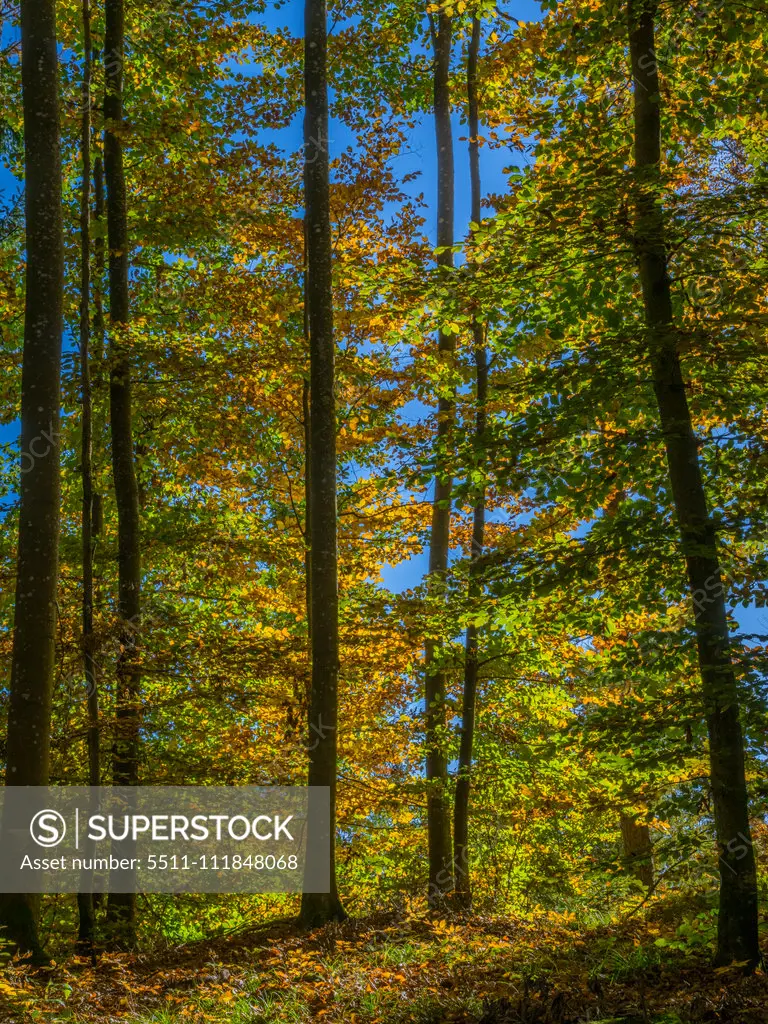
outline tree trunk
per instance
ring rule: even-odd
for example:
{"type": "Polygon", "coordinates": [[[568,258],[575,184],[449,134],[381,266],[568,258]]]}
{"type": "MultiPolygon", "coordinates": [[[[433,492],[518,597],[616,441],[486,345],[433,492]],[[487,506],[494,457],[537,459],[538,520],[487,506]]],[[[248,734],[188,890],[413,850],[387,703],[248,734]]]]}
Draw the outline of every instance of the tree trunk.
{"type": "MultiPolygon", "coordinates": [[[[434,907],[440,906],[454,886],[450,823],[450,808],[446,746],[446,678],[442,645],[431,636],[425,643],[425,727],[428,845],[428,904],[434,907]]],[[[435,257],[440,270],[448,270],[453,264],[452,251],[444,248],[453,245],[454,219],[454,175],[449,78],[453,20],[442,11],[430,20],[434,52],[433,96],[437,151],[437,247],[445,249],[435,257]]],[[[429,561],[427,582],[430,605],[434,611],[444,600],[450,545],[451,500],[452,486],[450,451],[455,411],[453,386],[447,395],[442,384],[437,407],[436,469],[431,526],[429,561]]],[[[454,336],[440,330],[438,336],[439,363],[452,367],[454,358],[454,336]]]]}
{"type": "MultiPolygon", "coordinates": [[[[138,759],[140,712],[140,684],[137,637],[140,615],[141,572],[140,563],[139,501],[134,459],[129,349],[126,335],[129,313],[127,206],[123,162],[123,105],[124,17],[123,0],[106,0],[104,53],[105,83],[104,114],[105,118],[104,161],[108,242],[110,385],[110,406],[112,463],[118,522],[118,605],[121,651],[117,667],[115,738],[113,748],[113,783],[120,786],[132,786],[138,784],[138,759]]],[[[132,945],[135,940],[135,893],[109,893],[108,918],[118,945],[132,945]]]]}
{"type": "MultiPolygon", "coordinates": [[[[309,369],[302,383],[302,405],[304,452],[304,479],[305,501],[304,532],[305,558],[305,598],[308,633],[308,644],[311,680],[312,623],[311,616],[311,517],[310,513],[311,501],[311,468],[310,449],[311,443],[310,420],[310,386],[309,369]]],[[[303,330],[305,347],[308,354],[310,343],[309,318],[308,304],[306,300],[308,279],[308,262],[307,221],[305,216],[303,223],[303,286],[305,298],[303,312],[303,330]]]]}
{"type": "Polygon", "coordinates": [[[630,59],[634,85],[634,150],[637,193],[635,239],[653,381],[666,451],[670,483],[693,602],[702,692],[709,738],[711,781],[717,842],[720,856],[720,889],[717,962],[722,965],[737,961],[755,965],[759,959],[755,857],[750,832],[742,730],[740,724],[738,688],[730,655],[724,585],[717,555],[717,535],[708,510],[698,454],[679,357],[670,290],[662,208],[655,192],[660,179],[661,142],[660,121],[660,89],[654,42],[655,2],[629,0],[628,13],[630,59]]]}
{"type": "Polygon", "coordinates": [[[629,871],[650,891],[653,887],[654,878],[652,854],[652,847],[649,828],[646,824],[637,822],[635,818],[621,813],[620,820],[624,862],[629,871]]]}
{"type": "MultiPolygon", "coordinates": [[[[469,808],[478,669],[478,628],[470,622],[466,632],[460,744],[454,811],[454,864],[457,904],[466,907],[471,906],[470,857],[468,836],[469,808]]],[[[468,53],[467,77],[469,156],[471,187],[471,221],[479,226],[481,222],[481,191],[479,149],[479,110],[477,92],[477,70],[482,23],[474,17],[468,53]]],[[[484,464],[484,449],[488,379],[488,363],[483,324],[474,316],[472,326],[476,379],[476,410],[475,435],[477,460],[484,464]]],[[[470,609],[481,591],[478,575],[478,560],[483,554],[485,526],[485,486],[482,482],[474,504],[469,589],[470,609]]]]}
{"type": "Polygon", "coordinates": [[[326,847],[330,864],[330,892],[302,894],[301,917],[304,924],[314,926],[345,917],[337,891],[335,860],[335,835],[337,764],[337,691],[339,671],[336,476],[336,419],[334,385],[334,351],[328,136],[327,21],[326,0],[305,0],[305,37],[304,60],[305,108],[304,134],[305,156],[304,174],[307,266],[305,298],[310,350],[309,439],[310,530],[310,605],[312,672],[308,729],[309,747],[309,786],[328,787],[330,794],[330,829],[309,815],[308,849],[326,847]]]}
{"type": "MultiPolygon", "coordinates": [[[[60,488],[59,411],[63,300],[63,250],[57,48],[54,1],[50,0],[21,0],[22,93],[24,129],[26,253],[24,341],[22,369],[18,560],[7,739],[6,786],[44,786],[48,784],[51,713],[55,650],[60,488]]],[[[45,959],[37,935],[38,896],[6,893],[0,897],[0,924],[11,941],[37,959],[45,959]]]]}
{"type": "MultiPolygon", "coordinates": [[[[82,0],[83,45],[84,55],[80,139],[82,174],[80,205],[80,313],[81,453],[82,504],[81,519],[82,563],[82,646],[84,679],[87,697],[88,730],[87,741],[89,786],[98,787],[100,782],[98,701],[93,622],[93,537],[92,402],[90,367],[90,290],[91,110],[92,45],[90,21],[90,0],[82,0]]],[[[78,893],[78,945],[92,949],[95,935],[94,895],[89,891],[78,893]]]]}
{"type": "MultiPolygon", "coordinates": [[[[105,268],[105,252],[103,231],[99,230],[94,241],[94,253],[95,275],[93,283],[93,325],[94,341],[93,362],[100,376],[104,359],[106,334],[103,303],[103,288],[105,268]]],[[[94,221],[102,228],[105,214],[103,159],[97,146],[93,164],[94,186],[94,221]]],[[[100,500],[98,493],[94,500],[100,500]]]]}

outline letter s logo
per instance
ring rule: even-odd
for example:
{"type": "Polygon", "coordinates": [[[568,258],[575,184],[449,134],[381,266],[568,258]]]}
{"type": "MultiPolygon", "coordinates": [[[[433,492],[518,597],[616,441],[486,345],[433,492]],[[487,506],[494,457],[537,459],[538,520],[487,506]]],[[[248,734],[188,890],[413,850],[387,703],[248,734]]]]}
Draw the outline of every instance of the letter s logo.
{"type": "Polygon", "coordinates": [[[57,846],[63,839],[66,833],[66,824],[62,815],[54,810],[47,809],[36,813],[30,824],[30,835],[37,845],[46,848],[57,846]]]}

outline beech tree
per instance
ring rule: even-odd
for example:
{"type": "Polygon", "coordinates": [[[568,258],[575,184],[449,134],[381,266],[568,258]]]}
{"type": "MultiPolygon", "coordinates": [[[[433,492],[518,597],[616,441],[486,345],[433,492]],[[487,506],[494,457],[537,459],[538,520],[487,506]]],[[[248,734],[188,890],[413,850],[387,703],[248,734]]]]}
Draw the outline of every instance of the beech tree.
{"type": "MultiPolygon", "coordinates": [[[[129,317],[129,243],[127,223],[127,203],[123,153],[123,78],[125,54],[125,21],[123,0],[105,0],[104,66],[105,78],[104,117],[104,171],[108,249],[110,387],[109,392],[112,468],[118,523],[118,608],[121,652],[117,667],[117,687],[112,779],[116,786],[138,785],[139,734],[141,709],[141,682],[138,661],[138,637],[141,607],[141,566],[139,501],[134,452],[132,417],[131,355],[128,341],[129,317]]],[[[135,893],[111,892],[108,901],[108,914],[120,943],[132,945],[135,940],[135,893]]]]}
{"type": "Polygon", "coordinates": [[[304,181],[306,261],[305,308],[310,350],[308,488],[309,516],[309,613],[312,666],[308,727],[309,786],[327,787],[330,794],[330,829],[326,829],[310,818],[308,857],[315,847],[326,847],[330,865],[330,887],[328,893],[303,893],[301,919],[310,926],[345,917],[337,891],[335,856],[339,656],[337,531],[335,357],[332,278],[333,266],[330,214],[327,53],[327,13],[325,0],[306,0],[304,54],[304,181]]]}
{"type": "MultiPolygon", "coordinates": [[[[428,897],[431,905],[439,905],[454,886],[447,751],[446,673],[445,653],[437,639],[428,636],[425,645],[425,726],[428,850],[428,897]]],[[[433,100],[437,153],[437,267],[448,272],[453,265],[454,217],[454,164],[449,77],[453,26],[453,19],[442,7],[436,15],[429,14],[433,50],[433,100]]],[[[455,385],[441,377],[438,387],[434,490],[430,534],[427,585],[430,601],[435,610],[444,600],[451,539],[452,458],[451,450],[455,412],[455,385]]],[[[440,367],[450,376],[454,364],[455,336],[441,327],[438,332],[437,349],[440,367]]]]}
{"type": "MultiPolygon", "coordinates": [[[[89,787],[98,787],[101,780],[99,710],[94,622],[94,546],[98,525],[96,511],[98,502],[94,494],[93,469],[93,398],[91,376],[91,185],[92,164],[91,155],[91,96],[93,63],[90,0],[82,0],[83,69],[81,103],[80,152],[82,175],[80,190],[80,278],[79,338],[81,426],[80,467],[82,491],[81,526],[82,580],[82,656],[88,720],[87,745],[89,787]]],[[[83,892],[78,895],[79,932],[78,941],[85,947],[93,947],[95,936],[95,921],[93,893],[83,892]]]]}
{"type": "MultiPolygon", "coordinates": [[[[478,677],[478,626],[471,621],[466,629],[460,740],[454,811],[454,865],[457,901],[466,907],[471,904],[469,829],[470,790],[475,724],[475,711],[478,677]]],[[[485,530],[485,458],[486,408],[488,389],[488,359],[485,336],[485,327],[478,315],[472,315],[471,326],[475,372],[475,455],[480,465],[481,483],[476,487],[472,521],[470,580],[468,596],[470,607],[478,600],[482,589],[479,558],[483,555],[485,530]]],[[[472,20],[466,72],[471,200],[470,221],[479,228],[482,221],[479,139],[480,127],[478,95],[478,62],[482,30],[480,19],[476,17],[472,20]]]]}
{"type": "MultiPolygon", "coordinates": [[[[57,42],[54,0],[21,0],[22,91],[24,143],[26,254],[23,358],[22,362],[18,553],[5,779],[7,786],[43,786],[48,785],[52,697],[57,617],[57,587],[60,508],[60,378],[63,306],[63,243],[57,42]]],[[[38,960],[46,960],[36,933],[40,896],[4,894],[0,898],[0,921],[11,940],[38,960]]]]}
{"type": "Polygon", "coordinates": [[[750,829],[739,693],[731,657],[723,574],[718,560],[717,535],[709,510],[681,364],[671,294],[663,209],[658,196],[663,152],[661,128],[662,96],[655,45],[656,0],[631,0],[628,5],[629,47],[634,98],[635,245],[644,309],[648,351],[674,503],[693,605],[703,701],[708,733],[712,795],[719,857],[720,891],[716,963],[723,965],[736,961],[755,966],[759,959],[756,868],[750,829]]]}

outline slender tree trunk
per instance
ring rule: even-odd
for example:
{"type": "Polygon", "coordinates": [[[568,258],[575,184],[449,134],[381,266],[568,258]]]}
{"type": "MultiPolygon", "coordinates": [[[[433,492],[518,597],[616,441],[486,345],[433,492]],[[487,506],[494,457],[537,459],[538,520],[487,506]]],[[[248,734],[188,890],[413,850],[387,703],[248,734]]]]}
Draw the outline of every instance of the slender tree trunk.
{"type": "MultiPolygon", "coordinates": [[[[139,500],[134,458],[129,348],[126,335],[129,313],[127,204],[123,163],[123,97],[124,17],[123,0],[106,0],[104,56],[105,78],[104,114],[105,118],[104,163],[107,214],[110,339],[110,406],[112,463],[118,522],[118,604],[121,652],[117,667],[116,717],[113,753],[113,781],[116,786],[137,785],[140,712],[140,683],[137,636],[139,627],[141,586],[139,514],[139,500]]],[[[109,893],[108,918],[119,945],[132,945],[135,940],[135,893],[109,893]]]]}
{"type": "Polygon", "coordinates": [[[649,891],[653,888],[654,877],[652,853],[652,847],[649,828],[646,824],[637,822],[633,816],[621,814],[620,823],[624,860],[626,867],[649,891]]]}
{"type": "MultiPolygon", "coordinates": [[[[90,213],[91,191],[91,103],[92,47],[90,19],[90,0],[82,0],[83,45],[84,53],[80,139],[82,174],[80,205],[80,319],[81,447],[82,508],[81,515],[82,567],[82,641],[83,667],[87,698],[88,729],[87,740],[89,786],[96,787],[100,784],[98,700],[93,621],[93,537],[92,402],[90,367],[90,213]]],[[[92,949],[95,935],[94,895],[89,891],[78,893],[78,911],[79,917],[78,944],[92,949]]]]}
{"type": "MultiPolygon", "coordinates": [[[[308,641],[311,665],[312,635],[311,602],[311,513],[311,460],[310,456],[311,438],[310,422],[311,418],[310,399],[310,380],[308,372],[302,383],[302,407],[304,442],[304,478],[305,500],[304,534],[305,554],[305,597],[308,632],[308,641]]],[[[303,224],[303,286],[305,298],[303,312],[303,328],[306,351],[309,352],[310,337],[308,304],[306,300],[308,280],[308,262],[307,221],[305,216],[303,224]]]]}
{"type": "MultiPolygon", "coordinates": [[[[24,342],[22,370],[19,540],[7,745],[6,786],[44,786],[48,784],[52,688],[54,675],[59,521],[59,431],[60,375],[63,307],[63,249],[57,47],[54,1],[50,0],[21,0],[22,93],[24,128],[26,251],[24,342]]],[[[9,939],[36,959],[45,960],[37,935],[38,895],[6,894],[0,896],[0,925],[9,939]]]]}
{"type": "MultiPolygon", "coordinates": [[[[302,716],[309,715],[312,687],[312,649],[311,550],[311,465],[310,450],[311,446],[310,411],[310,368],[307,360],[306,374],[302,382],[302,409],[304,456],[304,486],[305,502],[303,535],[304,551],[304,585],[307,628],[306,671],[301,699],[302,716]]],[[[303,223],[303,288],[305,299],[303,306],[303,335],[308,361],[309,345],[309,325],[308,306],[306,300],[308,275],[307,236],[306,217],[303,223]]]]}
{"type": "Polygon", "coordinates": [[[304,477],[305,491],[304,539],[305,547],[305,597],[308,631],[308,639],[309,649],[311,654],[312,631],[311,602],[311,529],[310,501],[311,491],[310,444],[310,391],[309,380],[304,380],[302,388],[302,398],[304,429],[305,457],[304,477]]]}
{"type": "Polygon", "coordinates": [[[661,146],[659,81],[654,42],[656,0],[629,0],[628,13],[630,59],[634,85],[634,148],[637,194],[635,239],[653,381],[665,446],[671,488],[693,601],[702,693],[709,738],[711,781],[720,872],[720,890],[717,961],[720,965],[737,961],[755,965],[759,958],[755,856],[750,834],[743,740],[739,711],[739,694],[731,658],[723,579],[718,560],[716,532],[708,511],[698,452],[678,352],[668,273],[663,211],[655,191],[660,179],[661,146]]]}
{"type": "MultiPolygon", "coordinates": [[[[99,230],[93,244],[95,272],[93,284],[93,325],[94,341],[93,362],[100,374],[104,360],[106,332],[103,303],[103,287],[106,263],[103,230],[99,230]]],[[[104,173],[102,156],[97,146],[93,163],[94,193],[94,221],[102,228],[105,216],[104,173]]],[[[101,500],[97,493],[94,500],[101,500]]]]}
{"type": "Polygon", "coordinates": [[[309,438],[310,532],[310,605],[312,672],[309,718],[309,786],[328,787],[330,794],[330,829],[309,816],[309,848],[325,846],[330,860],[330,893],[304,893],[301,908],[302,923],[312,926],[345,917],[337,891],[335,855],[338,707],[337,691],[339,670],[336,475],[336,419],[334,385],[334,351],[328,136],[327,15],[325,0],[305,0],[305,35],[304,64],[305,108],[304,134],[305,164],[304,172],[307,270],[305,298],[310,348],[309,438]]]}
{"type": "MultiPolygon", "coordinates": [[[[305,498],[304,531],[303,541],[305,547],[304,564],[305,604],[307,624],[307,658],[305,682],[301,706],[305,714],[308,714],[311,699],[312,681],[312,628],[311,573],[311,479],[310,452],[310,383],[307,375],[302,384],[302,399],[304,446],[304,484],[305,498]]],[[[305,304],[305,336],[308,346],[309,338],[305,304]]],[[[306,269],[304,286],[306,291],[306,269]]]]}
{"type": "MultiPolygon", "coordinates": [[[[468,834],[470,793],[478,670],[478,627],[469,623],[466,634],[460,746],[454,810],[454,864],[457,903],[468,908],[471,904],[470,857],[468,834]]],[[[477,71],[482,23],[474,17],[468,52],[467,81],[470,180],[471,184],[471,221],[479,226],[481,222],[481,190],[479,148],[479,111],[477,91],[477,71]]],[[[484,464],[484,449],[488,379],[488,362],[483,324],[474,316],[472,326],[476,379],[476,410],[475,433],[477,460],[484,464]]],[[[485,486],[482,482],[474,504],[469,589],[470,608],[481,592],[478,576],[479,560],[483,552],[485,528],[485,486]]]]}
{"type": "MultiPolygon", "coordinates": [[[[430,636],[425,643],[425,727],[428,845],[428,902],[430,906],[440,906],[454,886],[450,818],[450,804],[446,747],[446,677],[442,644],[430,636]]],[[[441,11],[431,22],[434,57],[433,95],[437,151],[437,246],[441,249],[436,258],[438,267],[447,271],[453,264],[452,252],[448,249],[454,242],[454,169],[449,78],[453,20],[441,11]]],[[[450,450],[455,413],[455,403],[453,387],[446,393],[445,384],[441,384],[437,408],[436,470],[431,527],[428,577],[427,582],[431,608],[435,609],[444,599],[450,546],[451,502],[452,486],[450,450]]],[[[438,355],[442,365],[452,368],[454,357],[454,336],[441,330],[438,335],[438,355]]]]}

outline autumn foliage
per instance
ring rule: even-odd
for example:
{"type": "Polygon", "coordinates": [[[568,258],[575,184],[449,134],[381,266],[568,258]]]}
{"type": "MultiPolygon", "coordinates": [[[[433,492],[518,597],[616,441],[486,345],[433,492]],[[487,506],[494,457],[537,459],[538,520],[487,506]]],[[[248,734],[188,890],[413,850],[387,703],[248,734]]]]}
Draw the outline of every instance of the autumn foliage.
{"type": "MultiPolygon", "coordinates": [[[[44,992],[17,961],[0,986],[17,1020],[274,1021],[756,1021],[762,982],[708,972],[709,957],[755,967],[754,936],[765,909],[768,432],[766,218],[768,20],[762,8],[725,0],[666,5],[587,0],[523,4],[333,2],[328,17],[328,139],[302,138],[305,107],[302,5],[234,0],[136,0],[125,5],[124,58],[105,48],[105,8],[92,0],[87,97],[82,4],[58,0],[56,12],[64,257],[58,549],[49,777],[52,786],[93,783],[89,726],[103,780],[114,781],[116,744],[143,785],[304,785],[316,766],[317,636],[312,637],[312,466],[324,453],[308,415],[319,393],[307,302],[314,264],[304,225],[318,150],[328,159],[332,330],[338,601],[338,730],[334,730],[339,904],[353,920],[308,934],[295,930],[296,898],[138,896],[131,939],[152,961],[116,952],[70,961],[79,917],[75,897],[46,897],[38,914],[40,939],[62,968],[44,992]],[[87,166],[91,460],[92,632],[83,631],[82,166],[87,166]],[[125,603],[126,529],[115,457],[115,382],[126,379],[138,521],[140,617],[125,603]],[[453,899],[454,876],[435,879],[435,849],[452,868],[450,821],[468,709],[473,713],[465,895],[453,899]],[[103,179],[105,137],[124,160],[127,250],[110,241],[103,179]],[[446,236],[446,168],[435,157],[434,113],[455,161],[455,224],[446,236]],[[466,63],[475,30],[478,131],[471,135],[466,63]],[[482,185],[481,218],[471,212],[468,143],[475,143],[482,185]],[[118,318],[113,265],[125,255],[126,293],[118,318]],[[122,115],[104,116],[120,60],[122,115]],[[733,872],[749,922],[722,896],[733,872]],[[476,659],[476,695],[466,702],[467,653],[476,659]],[[136,696],[135,751],[123,713],[136,696]],[[88,108],[88,162],[83,165],[83,104],[88,108]]],[[[0,72],[2,178],[0,442],[0,732],[12,721],[19,623],[20,517],[34,456],[15,440],[24,408],[25,300],[34,253],[25,234],[22,189],[29,181],[17,11],[8,7],[0,72]]],[[[95,904],[96,942],[109,913],[95,904]]],[[[14,725],[0,759],[11,765],[14,725]]]]}

